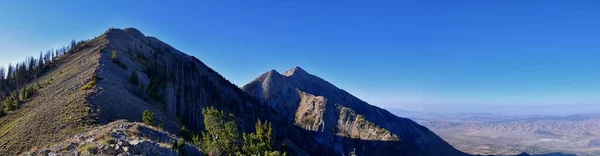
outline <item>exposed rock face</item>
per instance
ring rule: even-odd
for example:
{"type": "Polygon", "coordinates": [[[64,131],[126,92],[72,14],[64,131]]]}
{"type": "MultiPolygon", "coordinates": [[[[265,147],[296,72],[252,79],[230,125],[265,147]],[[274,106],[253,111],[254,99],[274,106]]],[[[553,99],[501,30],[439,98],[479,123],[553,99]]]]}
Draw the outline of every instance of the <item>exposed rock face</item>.
{"type": "Polygon", "coordinates": [[[188,155],[202,155],[200,151],[195,147],[185,144],[181,149],[177,149],[173,146],[180,138],[168,133],[145,125],[140,123],[133,123],[122,121],[117,121],[107,125],[91,129],[84,133],[78,134],[62,142],[57,143],[51,146],[43,148],[38,148],[23,155],[124,155],[148,155],[177,156],[181,153],[188,155]],[[178,153],[176,150],[182,150],[178,153]]]}
{"type": "Polygon", "coordinates": [[[337,154],[346,154],[356,149],[356,153],[368,155],[372,154],[385,155],[396,155],[401,153],[408,155],[466,155],[457,150],[426,128],[408,119],[400,118],[384,110],[371,105],[357,98],[343,90],[324,80],[307,72],[299,67],[295,67],[283,74],[279,74],[275,71],[270,71],[262,75],[242,88],[248,94],[254,96],[262,103],[266,104],[288,116],[287,118],[296,125],[306,130],[316,132],[312,135],[321,143],[327,145],[336,150],[337,154]]]}
{"type": "Polygon", "coordinates": [[[295,124],[305,129],[313,131],[321,131],[325,130],[325,124],[323,120],[324,119],[323,115],[325,114],[326,108],[326,99],[321,96],[316,96],[304,93],[305,92],[300,92],[301,101],[300,102],[295,115],[295,124]]]}
{"type": "Polygon", "coordinates": [[[338,122],[339,133],[338,131],[337,135],[353,138],[357,138],[361,140],[387,141],[400,141],[398,137],[394,134],[387,130],[382,128],[367,120],[366,120],[364,116],[357,114],[352,110],[343,106],[337,105],[337,107],[340,113],[338,122]]]}

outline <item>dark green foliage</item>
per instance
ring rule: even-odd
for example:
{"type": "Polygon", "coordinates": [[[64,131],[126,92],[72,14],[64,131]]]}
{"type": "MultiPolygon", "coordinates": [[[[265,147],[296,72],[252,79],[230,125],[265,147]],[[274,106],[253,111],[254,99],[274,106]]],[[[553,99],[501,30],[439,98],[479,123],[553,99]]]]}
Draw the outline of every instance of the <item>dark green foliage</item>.
{"type": "Polygon", "coordinates": [[[19,106],[22,101],[19,98],[18,94],[15,94],[5,99],[1,104],[2,106],[3,104],[3,110],[4,112],[8,112],[14,110],[16,110],[19,106]]]}
{"type": "Polygon", "coordinates": [[[184,139],[181,139],[177,140],[177,142],[174,142],[172,147],[173,149],[174,150],[178,152],[179,152],[180,155],[185,155],[184,151],[185,143],[184,139]]]}
{"type": "Polygon", "coordinates": [[[136,72],[134,71],[132,71],[132,74],[131,74],[129,82],[132,84],[136,86],[138,86],[139,82],[138,82],[139,80],[136,72]]]}
{"type": "Polygon", "coordinates": [[[161,90],[165,88],[166,86],[166,82],[159,77],[157,77],[159,76],[155,77],[151,80],[149,86],[148,84],[148,89],[150,94],[154,99],[159,101],[164,102],[164,96],[161,95],[161,90]]]}
{"type": "Polygon", "coordinates": [[[241,138],[238,131],[239,129],[235,117],[231,114],[227,115],[222,111],[220,111],[211,106],[202,110],[204,116],[205,130],[201,136],[197,135],[192,135],[192,141],[195,145],[199,145],[206,155],[254,155],[258,156],[262,155],[269,156],[273,156],[286,155],[275,150],[272,135],[272,123],[265,121],[264,123],[259,121],[255,124],[256,132],[249,134],[245,134],[241,138]]]}
{"type": "Polygon", "coordinates": [[[277,151],[273,151],[273,146],[274,144],[272,136],[272,126],[270,122],[265,121],[264,123],[259,120],[258,120],[256,124],[255,123],[256,132],[248,134],[244,133],[243,138],[243,145],[242,149],[244,154],[249,155],[261,155],[265,154],[265,155],[273,153],[278,153],[277,151]]]}
{"type": "Polygon", "coordinates": [[[0,103],[0,117],[3,117],[5,114],[4,108],[4,104],[2,103],[0,103]]]}
{"type": "Polygon", "coordinates": [[[202,140],[200,146],[203,151],[208,155],[218,155],[233,154],[239,152],[240,146],[240,139],[239,130],[233,114],[226,115],[223,111],[218,110],[213,107],[209,107],[202,110],[204,116],[205,130],[202,134],[202,140]]]}
{"type": "Polygon", "coordinates": [[[142,117],[143,123],[144,123],[148,125],[154,126],[154,113],[150,112],[152,111],[146,110],[142,113],[142,117]]]}
{"type": "Polygon", "coordinates": [[[183,125],[180,129],[180,131],[183,139],[184,138],[185,140],[189,140],[192,139],[192,133],[184,126],[183,125]]]}

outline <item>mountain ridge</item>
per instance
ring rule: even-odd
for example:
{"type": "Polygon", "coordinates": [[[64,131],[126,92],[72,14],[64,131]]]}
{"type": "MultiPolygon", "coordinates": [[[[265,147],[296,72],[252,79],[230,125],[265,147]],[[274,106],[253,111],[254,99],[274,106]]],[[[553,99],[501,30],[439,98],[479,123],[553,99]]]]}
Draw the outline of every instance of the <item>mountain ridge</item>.
{"type": "MultiPolygon", "coordinates": [[[[335,136],[350,138],[358,138],[362,140],[377,140],[391,144],[389,151],[401,151],[418,155],[433,155],[442,153],[453,155],[463,155],[465,154],[455,149],[426,128],[408,119],[400,118],[383,109],[371,105],[363,101],[323,79],[309,73],[298,65],[280,75],[276,75],[276,71],[271,70],[263,74],[253,81],[243,86],[243,90],[250,95],[255,96],[261,103],[265,103],[286,115],[290,121],[305,129],[322,133],[318,140],[325,144],[334,144],[336,151],[341,153],[350,151],[356,146],[350,143],[336,143],[335,136]],[[403,145],[395,144],[393,140],[404,143],[403,145]]],[[[358,146],[357,152],[366,152],[366,146],[358,146]]],[[[391,152],[378,154],[392,154],[391,152]]]]}
{"type": "Polygon", "coordinates": [[[92,130],[119,120],[142,122],[142,112],[149,111],[154,113],[153,125],[159,127],[167,133],[181,136],[187,134],[182,129],[195,133],[201,132],[204,126],[201,110],[207,107],[214,107],[234,116],[241,132],[253,132],[256,120],[266,120],[273,123],[273,134],[276,151],[285,148],[289,155],[346,155],[354,151],[359,155],[373,154],[378,155],[404,154],[409,155],[466,155],[455,149],[425,128],[407,119],[390,116],[388,112],[371,105],[345,91],[297,66],[282,74],[274,70],[270,70],[242,88],[236,86],[194,56],[187,55],[155,37],[147,36],[135,28],[118,29],[112,28],[102,34],[76,47],[72,53],[60,57],[48,74],[34,81],[39,82],[49,81],[49,85],[23,104],[23,108],[10,112],[0,119],[0,153],[15,155],[33,148],[42,148],[69,138],[73,135],[92,130]],[[131,82],[134,74],[136,82],[131,82]]]}

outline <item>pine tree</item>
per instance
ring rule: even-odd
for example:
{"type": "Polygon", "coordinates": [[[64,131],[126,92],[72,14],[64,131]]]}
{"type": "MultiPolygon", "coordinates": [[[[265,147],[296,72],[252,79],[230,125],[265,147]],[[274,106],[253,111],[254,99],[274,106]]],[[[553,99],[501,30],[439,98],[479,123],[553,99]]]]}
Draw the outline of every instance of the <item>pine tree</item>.
{"type": "Polygon", "coordinates": [[[154,126],[154,113],[150,112],[152,111],[146,110],[144,112],[143,110],[142,117],[143,123],[147,124],[148,125],[154,126]]]}
{"type": "Polygon", "coordinates": [[[266,121],[263,123],[259,119],[255,125],[256,132],[249,134],[243,134],[243,145],[242,149],[245,155],[280,155],[279,151],[274,151],[274,144],[272,136],[272,124],[266,121]]]}
{"type": "Polygon", "coordinates": [[[7,80],[7,86],[8,86],[13,83],[14,79],[13,78],[14,73],[14,69],[12,65],[9,63],[7,71],[6,82],[7,80]]]}
{"type": "Polygon", "coordinates": [[[1,94],[4,90],[6,86],[5,70],[5,68],[1,66],[0,67],[0,92],[1,94]]]}
{"type": "Polygon", "coordinates": [[[240,147],[239,142],[239,132],[237,124],[232,114],[227,115],[222,111],[220,111],[211,106],[211,107],[203,109],[202,112],[204,116],[205,132],[202,132],[202,142],[200,146],[207,155],[218,155],[233,154],[239,152],[240,147]]]}
{"type": "Polygon", "coordinates": [[[41,72],[43,69],[45,65],[44,63],[42,51],[41,53],[40,51],[40,55],[38,61],[38,66],[37,64],[38,70],[38,74],[41,73],[41,72]]]}

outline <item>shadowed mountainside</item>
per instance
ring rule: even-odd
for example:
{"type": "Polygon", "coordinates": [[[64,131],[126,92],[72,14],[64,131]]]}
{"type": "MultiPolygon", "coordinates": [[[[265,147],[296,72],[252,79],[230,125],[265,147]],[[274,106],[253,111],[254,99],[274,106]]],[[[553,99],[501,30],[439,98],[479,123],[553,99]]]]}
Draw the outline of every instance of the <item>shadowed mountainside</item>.
{"type": "Polygon", "coordinates": [[[304,129],[315,133],[314,138],[319,142],[326,145],[340,153],[347,153],[354,150],[361,155],[377,151],[382,155],[393,155],[399,153],[407,153],[407,155],[466,155],[455,149],[428,129],[408,119],[398,117],[384,110],[371,105],[336,87],[332,84],[307,72],[299,67],[295,67],[283,74],[273,70],[265,73],[241,88],[248,94],[257,98],[260,102],[270,106],[284,115],[287,120],[304,129]],[[352,139],[367,140],[373,142],[385,142],[393,146],[377,146],[347,141],[352,139]],[[349,138],[342,140],[338,138],[349,138]]]}

